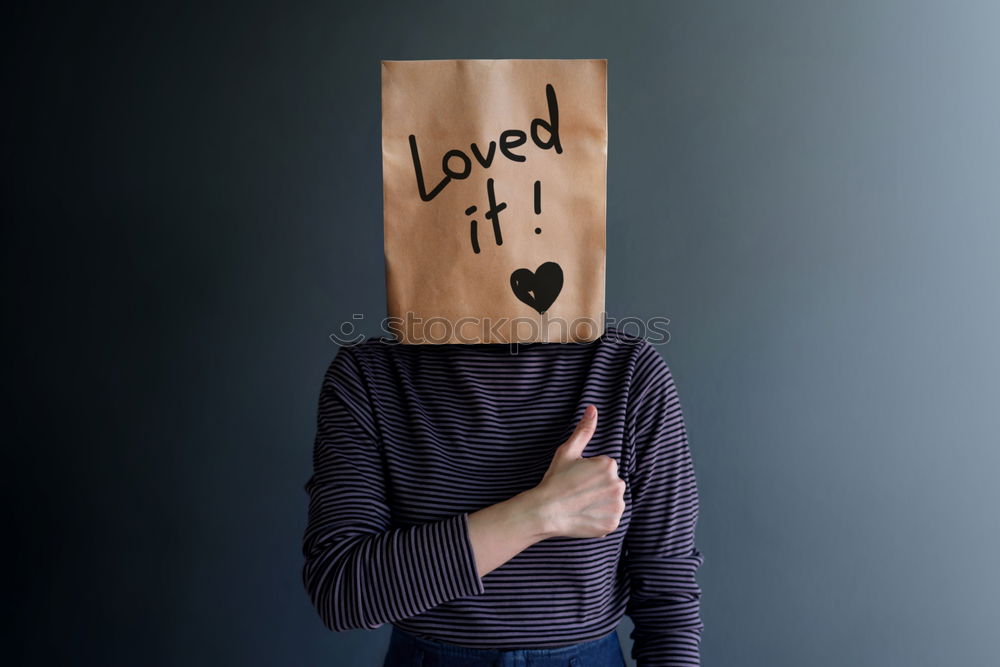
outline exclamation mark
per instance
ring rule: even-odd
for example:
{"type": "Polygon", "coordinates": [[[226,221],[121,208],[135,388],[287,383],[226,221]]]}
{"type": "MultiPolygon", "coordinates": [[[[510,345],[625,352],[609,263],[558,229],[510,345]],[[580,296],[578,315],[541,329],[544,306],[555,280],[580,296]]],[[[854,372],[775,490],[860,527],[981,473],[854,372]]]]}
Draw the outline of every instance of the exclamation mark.
{"type": "MultiPolygon", "coordinates": [[[[534,181],[534,211],[536,215],[540,215],[541,211],[541,184],[539,180],[534,181]]],[[[540,227],[536,227],[534,231],[537,235],[542,231],[540,227]]]]}

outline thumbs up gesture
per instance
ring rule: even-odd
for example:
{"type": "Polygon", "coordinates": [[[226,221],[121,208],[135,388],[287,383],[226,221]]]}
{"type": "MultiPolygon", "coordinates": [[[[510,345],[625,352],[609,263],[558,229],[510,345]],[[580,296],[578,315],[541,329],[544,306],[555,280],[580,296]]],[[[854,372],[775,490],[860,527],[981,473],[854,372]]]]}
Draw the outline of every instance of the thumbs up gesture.
{"type": "Polygon", "coordinates": [[[562,536],[582,538],[603,537],[617,529],[625,509],[624,494],[626,482],[618,476],[618,465],[615,459],[605,455],[582,457],[582,453],[595,432],[597,424],[597,411],[595,406],[589,405],[570,438],[557,448],[549,468],[542,480],[533,490],[539,501],[539,508],[550,528],[548,536],[562,536]]]}

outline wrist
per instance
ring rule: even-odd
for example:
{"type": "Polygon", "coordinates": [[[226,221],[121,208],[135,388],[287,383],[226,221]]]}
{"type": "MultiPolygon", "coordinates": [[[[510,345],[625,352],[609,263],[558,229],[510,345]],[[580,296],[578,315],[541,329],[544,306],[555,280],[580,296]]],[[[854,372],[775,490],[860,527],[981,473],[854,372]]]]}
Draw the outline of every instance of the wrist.
{"type": "Polygon", "coordinates": [[[545,540],[558,534],[542,493],[536,488],[525,491],[510,499],[511,511],[523,525],[525,531],[533,542],[545,540]]]}

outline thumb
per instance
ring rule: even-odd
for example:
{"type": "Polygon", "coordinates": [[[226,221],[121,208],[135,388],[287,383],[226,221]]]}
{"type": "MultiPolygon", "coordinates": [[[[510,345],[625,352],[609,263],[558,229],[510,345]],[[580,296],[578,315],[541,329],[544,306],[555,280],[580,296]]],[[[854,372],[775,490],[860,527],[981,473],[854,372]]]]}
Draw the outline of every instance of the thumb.
{"type": "Polygon", "coordinates": [[[597,408],[593,405],[588,405],[584,413],[583,417],[577,425],[573,433],[570,437],[560,448],[560,452],[563,457],[571,460],[581,458],[583,452],[586,446],[595,432],[597,421],[597,408]]]}

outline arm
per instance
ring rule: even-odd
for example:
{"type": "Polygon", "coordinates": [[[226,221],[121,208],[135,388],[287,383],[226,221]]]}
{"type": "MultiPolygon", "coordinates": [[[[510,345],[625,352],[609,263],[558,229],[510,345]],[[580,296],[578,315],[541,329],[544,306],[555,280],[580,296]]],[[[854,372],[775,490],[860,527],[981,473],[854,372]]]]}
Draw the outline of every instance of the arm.
{"type": "Polygon", "coordinates": [[[502,565],[528,547],[553,535],[546,527],[547,523],[540,512],[540,501],[534,498],[536,491],[532,489],[521,493],[508,500],[488,507],[469,515],[469,533],[478,566],[478,573],[481,577],[502,565]]]}
{"type": "Polygon", "coordinates": [[[633,376],[633,390],[637,396],[630,400],[629,430],[633,441],[633,460],[629,470],[633,509],[630,526],[626,536],[626,566],[631,582],[631,596],[626,611],[634,623],[632,656],[640,667],[700,665],[700,645],[703,623],[700,614],[700,589],[695,576],[704,559],[695,545],[695,532],[699,511],[698,491],[678,394],[669,368],[657,350],[644,342],[633,376]]]}
{"type": "Polygon", "coordinates": [[[309,497],[308,517],[303,542],[304,565],[302,573],[304,585],[325,626],[334,631],[377,628],[387,622],[417,614],[450,600],[482,594],[485,590],[481,577],[542,537],[532,505],[524,494],[472,514],[462,513],[429,524],[392,528],[378,439],[362,374],[350,350],[342,348],[328,369],[321,390],[313,458],[314,472],[304,487],[309,497]]]}

